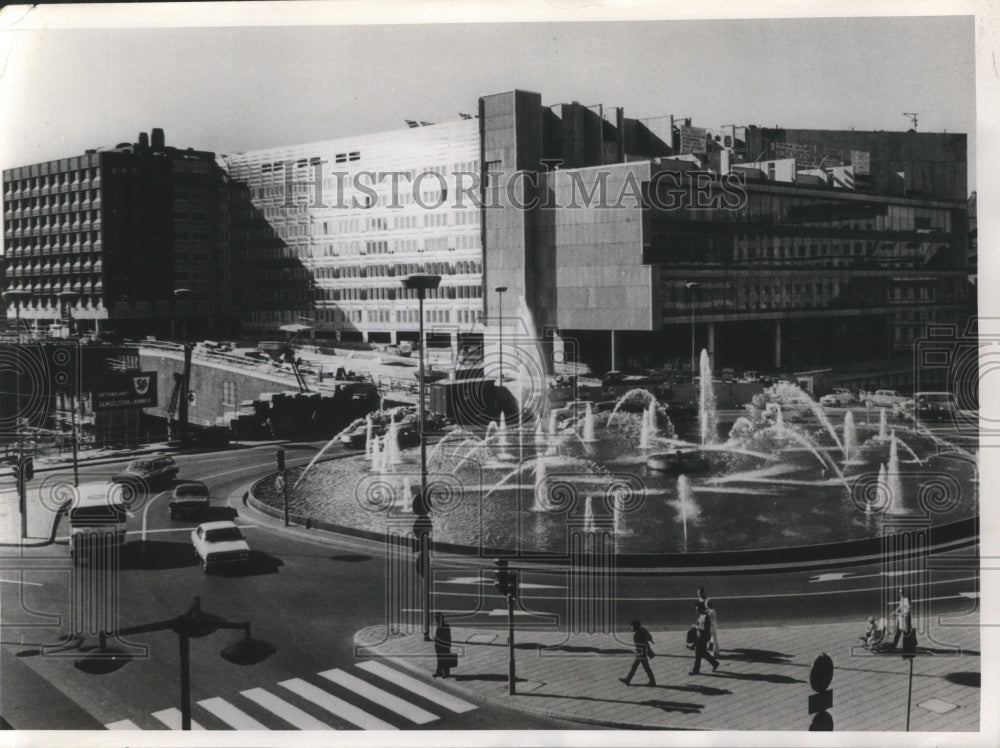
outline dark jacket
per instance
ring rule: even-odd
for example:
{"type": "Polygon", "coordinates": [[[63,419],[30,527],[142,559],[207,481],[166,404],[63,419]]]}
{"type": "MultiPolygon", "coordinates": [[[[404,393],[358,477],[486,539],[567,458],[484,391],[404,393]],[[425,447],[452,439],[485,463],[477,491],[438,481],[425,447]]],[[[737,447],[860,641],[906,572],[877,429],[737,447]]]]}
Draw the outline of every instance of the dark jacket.
{"type": "Polygon", "coordinates": [[[435,652],[440,653],[446,653],[450,652],[452,643],[451,630],[449,625],[446,623],[436,628],[434,638],[435,652]]]}
{"type": "Polygon", "coordinates": [[[639,627],[634,633],[633,637],[636,653],[642,655],[646,655],[651,649],[649,645],[653,642],[651,635],[645,627],[639,627]]]}

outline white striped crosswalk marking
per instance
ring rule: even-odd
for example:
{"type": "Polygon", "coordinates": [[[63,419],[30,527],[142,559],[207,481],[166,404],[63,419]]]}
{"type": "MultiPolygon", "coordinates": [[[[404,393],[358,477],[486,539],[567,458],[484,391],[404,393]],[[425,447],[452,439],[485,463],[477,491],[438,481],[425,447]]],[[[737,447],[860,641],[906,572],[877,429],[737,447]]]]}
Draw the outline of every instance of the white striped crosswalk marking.
{"type": "Polygon", "coordinates": [[[106,724],[105,728],[109,730],[139,730],[138,726],[129,719],[124,719],[112,723],[106,724]]]}
{"type": "Polygon", "coordinates": [[[456,713],[462,713],[477,709],[475,705],[461,699],[387,666],[379,662],[371,661],[366,661],[358,664],[358,667],[370,673],[402,687],[414,693],[456,713]]]}
{"type": "Polygon", "coordinates": [[[232,727],[239,730],[268,730],[266,726],[233,705],[221,698],[216,697],[197,702],[201,706],[232,727]]]}
{"type": "MultiPolygon", "coordinates": [[[[182,730],[182,716],[180,710],[174,708],[171,708],[152,713],[152,715],[170,729],[175,730],[182,730]]],[[[191,730],[205,730],[202,726],[193,720],[191,720],[191,730]]]]}
{"type": "Polygon", "coordinates": [[[279,685],[316,704],[344,720],[363,729],[394,730],[399,729],[392,725],[317,687],[298,678],[280,682],[279,685]]]}
{"type": "Polygon", "coordinates": [[[408,719],[417,724],[424,724],[437,720],[438,716],[385,691],[339,669],[333,669],[319,673],[319,675],[363,697],[408,719]]]}
{"type": "Polygon", "coordinates": [[[329,730],[334,729],[306,712],[282,699],[260,688],[255,688],[240,692],[243,696],[268,710],[295,727],[302,730],[329,730]]]}

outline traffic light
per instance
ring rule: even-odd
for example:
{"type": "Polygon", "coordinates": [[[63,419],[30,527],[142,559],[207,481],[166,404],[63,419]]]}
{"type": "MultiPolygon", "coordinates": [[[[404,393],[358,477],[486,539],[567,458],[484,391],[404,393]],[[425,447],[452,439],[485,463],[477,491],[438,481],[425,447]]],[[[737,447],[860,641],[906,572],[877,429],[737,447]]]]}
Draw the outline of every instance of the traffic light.
{"type": "Polygon", "coordinates": [[[277,468],[278,472],[285,472],[285,451],[282,447],[276,450],[277,468]]]}
{"type": "Polygon", "coordinates": [[[494,559],[494,563],[496,567],[496,576],[495,587],[501,595],[508,596],[517,597],[518,591],[517,572],[508,569],[508,561],[503,559],[494,559]]]}

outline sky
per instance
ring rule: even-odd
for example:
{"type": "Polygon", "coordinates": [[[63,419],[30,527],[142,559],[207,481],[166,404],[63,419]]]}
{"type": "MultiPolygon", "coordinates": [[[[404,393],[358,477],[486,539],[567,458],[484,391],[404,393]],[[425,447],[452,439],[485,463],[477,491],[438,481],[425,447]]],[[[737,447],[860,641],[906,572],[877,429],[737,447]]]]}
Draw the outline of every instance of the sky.
{"type": "MultiPolygon", "coordinates": [[[[904,112],[917,112],[919,131],[968,132],[971,158],[976,129],[975,28],[972,15],[939,17],[577,21],[372,25],[339,25],[335,14],[331,25],[205,26],[195,12],[184,15],[185,28],[135,28],[136,20],[110,20],[94,11],[44,23],[29,13],[0,31],[3,68],[0,80],[0,165],[4,168],[80,154],[86,149],[136,140],[139,132],[163,127],[167,144],[226,153],[403,128],[406,119],[440,122],[474,110],[479,96],[517,88],[540,92],[546,105],[569,101],[624,107],[626,117],[643,118],[673,114],[712,129],[727,124],[843,129],[907,130],[912,124],[904,112]]],[[[255,15],[250,5],[228,23],[268,23],[269,16],[255,15]]],[[[325,7],[348,8],[356,3],[327,3],[325,7]]]]}

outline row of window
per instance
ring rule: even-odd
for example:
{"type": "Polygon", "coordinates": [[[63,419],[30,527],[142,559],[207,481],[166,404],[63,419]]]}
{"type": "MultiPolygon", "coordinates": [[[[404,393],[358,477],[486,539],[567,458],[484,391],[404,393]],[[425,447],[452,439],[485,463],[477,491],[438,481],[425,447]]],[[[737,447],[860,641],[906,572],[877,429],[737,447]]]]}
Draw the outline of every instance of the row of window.
{"type": "Polygon", "coordinates": [[[477,261],[462,261],[453,263],[413,263],[407,264],[316,267],[312,269],[313,277],[317,279],[361,278],[382,277],[399,277],[417,273],[429,273],[441,275],[470,274],[477,274],[482,272],[482,263],[477,261]]]}
{"type": "Polygon", "coordinates": [[[21,179],[13,179],[7,182],[5,192],[13,192],[18,191],[70,186],[88,179],[96,179],[99,175],[98,167],[91,167],[61,173],[35,177],[29,177],[21,179]]]}
{"type": "MultiPolygon", "coordinates": [[[[315,288],[316,299],[328,301],[358,301],[377,300],[392,301],[406,299],[416,299],[415,291],[401,288],[388,287],[356,288],[315,288]]],[[[462,285],[460,286],[445,286],[426,291],[426,299],[473,299],[482,298],[482,287],[478,285],[462,285]]]]}

